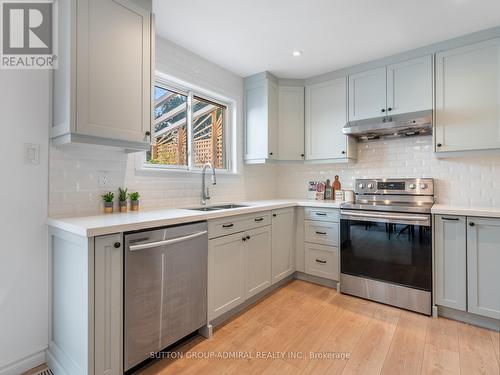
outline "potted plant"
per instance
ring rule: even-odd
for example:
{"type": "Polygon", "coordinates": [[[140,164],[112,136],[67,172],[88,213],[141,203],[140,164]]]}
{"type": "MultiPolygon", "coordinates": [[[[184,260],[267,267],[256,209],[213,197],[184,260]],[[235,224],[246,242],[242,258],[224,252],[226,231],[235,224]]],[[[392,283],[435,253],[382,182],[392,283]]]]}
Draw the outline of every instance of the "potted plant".
{"type": "Polygon", "coordinates": [[[128,189],[124,188],[126,189],[119,188],[119,202],[120,212],[127,212],[127,204],[128,192],[127,194],[128,189]]]}
{"type": "Polygon", "coordinates": [[[129,194],[129,195],[131,202],[131,211],[138,211],[139,209],[139,202],[140,194],[137,192],[133,192],[129,194]]]}
{"type": "Polygon", "coordinates": [[[108,192],[104,194],[103,193],[102,198],[104,202],[104,209],[105,213],[112,213],[113,211],[113,207],[114,193],[110,192],[108,192]]]}

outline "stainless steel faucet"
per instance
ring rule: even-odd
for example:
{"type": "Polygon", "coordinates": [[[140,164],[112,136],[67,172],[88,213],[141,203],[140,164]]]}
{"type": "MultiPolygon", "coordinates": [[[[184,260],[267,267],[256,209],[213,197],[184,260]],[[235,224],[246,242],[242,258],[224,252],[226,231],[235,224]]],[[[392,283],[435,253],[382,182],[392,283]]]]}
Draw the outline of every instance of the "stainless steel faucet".
{"type": "Polygon", "coordinates": [[[208,200],[210,199],[209,189],[210,188],[206,187],[205,174],[207,168],[211,168],[212,172],[212,185],[216,185],[216,175],[215,168],[211,165],[212,164],[208,162],[206,163],[205,163],[202,169],[202,186],[201,199],[201,203],[202,205],[206,205],[208,200]]]}

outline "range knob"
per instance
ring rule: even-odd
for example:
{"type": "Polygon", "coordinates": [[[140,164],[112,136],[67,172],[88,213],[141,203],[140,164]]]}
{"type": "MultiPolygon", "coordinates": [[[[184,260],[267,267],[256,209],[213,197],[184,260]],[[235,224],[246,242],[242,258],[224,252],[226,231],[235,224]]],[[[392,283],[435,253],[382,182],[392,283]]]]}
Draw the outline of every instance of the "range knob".
{"type": "Polygon", "coordinates": [[[374,184],[372,183],[370,183],[366,186],[370,189],[373,189],[374,188],[374,184]]]}
{"type": "Polygon", "coordinates": [[[420,189],[425,190],[427,188],[427,184],[423,183],[419,185],[420,189]]]}
{"type": "Polygon", "coordinates": [[[364,183],[359,183],[358,186],[358,188],[363,189],[364,189],[365,186],[364,183]]]}
{"type": "Polygon", "coordinates": [[[412,189],[412,190],[416,188],[416,184],[413,183],[409,185],[410,189],[412,189]]]}

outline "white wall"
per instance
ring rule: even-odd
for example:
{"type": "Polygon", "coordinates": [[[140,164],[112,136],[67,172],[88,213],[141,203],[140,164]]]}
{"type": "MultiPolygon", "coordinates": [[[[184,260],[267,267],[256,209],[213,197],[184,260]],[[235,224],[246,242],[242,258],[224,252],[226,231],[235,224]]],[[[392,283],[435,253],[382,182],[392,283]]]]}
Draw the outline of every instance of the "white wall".
{"type": "Polygon", "coordinates": [[[0,137],[0,167],[2,179],[0,186],[0,336],[0,374],[18,374],[20,370],[9,366],[14,362],[30,357],[25,363],[27,369],[43,361],[43,349],[47,346],[48,332],[47,249],[46,221],[47,211],[47,183],[49,111],[48,93],[49,73],[45,71],[12,71],[0,70],[0,124],[2,128],[2,137],[0,137]],[[41,158],[39,165],[24,165],[23,143],[33,143],[40,144],[41,158]]]}
{"type": "Polygon", "coordinates": [[[427,136],[376,141],[358,144],[358,158],[357,163],[312,165],[284,166],[279,168],[280,194],[282,198],[300,197],[305,198],[307,194],[307,181],[323,181],[328,178],[332,180],[335,175],[339,175],[343,189],[353,189],[355,178],[366,178],[431,177],[435,179],[435,193],[437,202],[462,206],[491,207],[500,208],[500,155],[494,156],[488,156],[471,153],[463,157],[458,157],[443,159],[437,159],[432,150],[432,136],[427,136]]]}
{"type": "MultiPolygon", "coordinates": [[[[62,147],[50,147],[50,181],[49,212],[53,216],[90,215],[102,212],[101,194],[105,191],[99,188],[97,177],[100,171],[105,171],[110,177],[110,184],[105,190],[117,190],[121,185],[139,191],[142,196],[142,205],[144,209],[164,207],[195,205],[199,204],[201,189],[201,175],[193,173],[144,172],[135,170],[135,154],[126,155],[121,151],[87,146],[69,145],[62,147]]],[[[238,175],[218,175],[218,185],[211,188],[212,202],[225,202],[252,199],[271,198],[276,195],[276,167],[267,165],[244,166],[242,161],[243,149],[243,79],[236,75],[164,39],[156,38],[156,69],[163,73],[236,101],[237,127],[238,175]]]]}

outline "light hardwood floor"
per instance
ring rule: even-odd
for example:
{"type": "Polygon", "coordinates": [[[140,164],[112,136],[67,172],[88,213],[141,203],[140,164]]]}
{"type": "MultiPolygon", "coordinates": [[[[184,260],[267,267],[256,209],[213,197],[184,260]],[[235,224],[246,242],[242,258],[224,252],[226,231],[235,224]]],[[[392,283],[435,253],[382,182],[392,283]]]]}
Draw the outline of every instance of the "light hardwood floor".
{"type": "Polygon", "coordinates": [[[196,337],[173,352],[182,353],[183,358],[164,358],[139,371],[139,375],[168,374],[399,374],[460,374],[464,375],[481,374],[500,375],[499,333],[442,318],[437,319],[337,293],[335,290],[302,281],[295,280],[276,291],[266,298],[237,316],[215,331],[212,340],[196,337]],[[346,354],[349,358],[310,358],[310,352],[346,354]],[[193,358],[194,356],[221,355],[231,352],[233,358],[193,358]],[[235,358],[235,352],[241,352],[242,359],[235,358]],[[276,358],[261,358],[265,355],[272,355],[276,358]]]}

